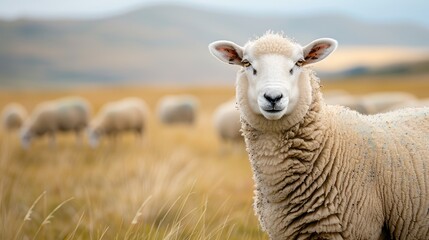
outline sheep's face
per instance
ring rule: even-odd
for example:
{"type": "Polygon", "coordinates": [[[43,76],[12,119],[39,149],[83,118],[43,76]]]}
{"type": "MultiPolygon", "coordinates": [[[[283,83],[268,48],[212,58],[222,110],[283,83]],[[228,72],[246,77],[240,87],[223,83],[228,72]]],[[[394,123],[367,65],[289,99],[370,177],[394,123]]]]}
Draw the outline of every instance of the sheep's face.
{"type": "Polygon", "coordinates": [[[243,47],[231,42],[225,41],[218,41],[210,44],[209,48],[212,54],[219,59],[230,64],[234,64],[242,66],[242,70],[248,80],[247,98],[250,109],[256,114],[260,114],[269,120],[277,120],[293,112],[299,101],[300,95],[299,82],[302,69],[305,65],[317,62],[329,55],[336,48],[337,44],[335,40],[331,39],[320,39],[315,41],[304,47],[285,38],[280,35],[274,34],[268,34],[253,42],[250,42],[243,47]]]}
{"type": "Polygon", "coordinates": [[[292,112],[298,101],[299,94],[298,83],[299,76],[301,69],[297,64],[303,56],[298,53],[293,58],[289,58],[282,55],[274,54],[267,54],[257,57],[252,56],[251,51],[243,56],[244,68],[244,72],[248,80],[248,86],[247,93],[249,105],[254,112],[261,115],[270,120],[276,120],[292,112]]]}

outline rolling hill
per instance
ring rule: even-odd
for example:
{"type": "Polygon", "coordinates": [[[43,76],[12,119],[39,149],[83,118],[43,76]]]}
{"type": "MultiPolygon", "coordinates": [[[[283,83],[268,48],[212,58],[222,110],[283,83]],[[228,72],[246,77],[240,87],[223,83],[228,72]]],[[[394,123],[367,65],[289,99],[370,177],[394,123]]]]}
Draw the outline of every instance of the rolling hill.
{"type": "Polygon", "coordinates": [[[241,44],[245,43],[250,37],[262,34],[268,30],[283,31],[303,44],[316,38],[329,36],[337,39],[342,46],[360,45],[373,46],[396,46],[425,48],[429,47],[429,29],[419,26],[404,24],[382,24],[363,22],[341,15],[332,14],[316,16],[254,17],[237,13],[222,13],[173,5],[159,5],[140,9],[124,14],[103,19],[93,20],[32,20],[0,21],[0,87],[20,87],[31,88],[103,84],[142,84],[153,85],[166,84],[183,85],[232,84],[235,68],[224,66],[211,57],[207,50],[207,45],[214,40],[229,39],[241,44]]]}

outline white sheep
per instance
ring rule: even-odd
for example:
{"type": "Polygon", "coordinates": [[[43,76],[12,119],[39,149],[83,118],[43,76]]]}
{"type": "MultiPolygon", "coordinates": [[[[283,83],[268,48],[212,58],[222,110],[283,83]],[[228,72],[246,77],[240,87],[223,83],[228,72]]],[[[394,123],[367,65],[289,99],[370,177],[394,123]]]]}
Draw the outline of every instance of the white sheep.
{"type": "Polygon", "coordinates": [[[161,99],[158,104],[157,109],[158,116],[162,123],[167,124],[182,124],[180,123],[189,124],[193,124],[196,119],[197,110],[198,104],[198,100],[194,96],[186,95],[174,95],[170,96],[166,96],[161,99]]]}
{"type": "Polygon", "coordinates": [[[396,105],[403,104],[407,102],[413,101],[417,101],[416,97],[410,93],[406,92],[377,92],[364,95],[359,98],[359,104],[369,110],[368,111],[367,114],[375,114],[389,111],[393,107],[396,105]]]}
{"type": "Polygon", "coordinates": [[[142,99],[131,97],[117,101],[108,103],[104,105],[96,117],[91,123],[88,132],[89,138],[89,142],[92,147],[96,147],[99,143],[100,138],[103,136],[107,136],[115,138],[117,135],[126,132],[133,132],[142,138],[147,120],[148,110],[146,104],[142,99]]]}
{"type": "Polygon", "coordinates": [[[90,107],[87,101],[79,97],[69,97],[52,101],[44,102],[36,106],[29,119],[25,123],[21,131],[21,142],[24,148],[28,148],[32,139],[36,137],[40,137],[46,134],[51,137],[51,144],[56,144],[56,132],[66,132],[71,131],[75,132],[78,141],[80,141],[82,131],[87,127],[90,116],[90,107]]]}
{"type": "Polygon", "coordinates": [[[325,94],[324,93],[324,98],[326,103],[332,105],[338,105],[346,107],[356,111],[363,114],[368,114],[371,112],[373,108],[364,104],[362,104],[359,97],[351,95],[335,95],[325,96],[325,94]]]}
{"type": "Polygon", "coordinates": [[[2,113],[2,122],[3,128],[7,131],[14,131],[20,129],[23,124],[27,116],[27,112],[25,108],[20,104],[16,103],[8,103],[10,104],[6,105],[2,113]]]}
{"type": "Polygon", "coordinates": [[[209,45],[210,52],[221,61],[241,66],[237,76],[236,87],[237,100],[241,116],[242,128],[254,176],[256,192],[254,207],[262,227],[273,239],[429,239],[429,108],[411,109],[383,114],[365,116],[341,106],[326,105],[320,92],[319,80],[307,65],[320,61],[333,52],[338,43],[332,39],[318,39],[303,47],[279,34],[268,33],[257,39],[249,42],[243,47],[228,41],[218,41],[209,45]]]}
{"type": "Polygon", "coordinates": [[[224,103],[218,106],[215,110],[213,117],[213,121],[215,129],[218,135],[223,141],[228,142],[228,141],[233,142],[239,142],[243,140],[240,130],[241,129],[240,114],[236,104],[235,99],[224,103]]]}
{"type": "Polygon", "coordinates": [[[419,99],[407,101],[394,105],[391,107],[386,110],[388,111],[392,111],[401,109],[406,108],[424,107],[429,107],[429,98],[425,98],[427,99],[419,99]]]}

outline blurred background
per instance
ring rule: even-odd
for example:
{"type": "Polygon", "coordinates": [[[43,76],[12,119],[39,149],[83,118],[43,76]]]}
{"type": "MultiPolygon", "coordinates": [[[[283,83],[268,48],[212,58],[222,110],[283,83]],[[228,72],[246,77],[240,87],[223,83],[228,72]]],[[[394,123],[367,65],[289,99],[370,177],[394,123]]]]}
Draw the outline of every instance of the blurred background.
{"type": "Polygon", "coordinates": [[[337,39],[340,45],[337,53],[317,67],[321,75],[337,78],[367,74],[376,75],[421,73],[428,69],[423,66],[428,57],[429,21],[425,14],[427,3],[422,0],[393,3],[387,0],[374,2],[368,0],[349,3],[333,0],[322,3],[295,0],[282,3],[275,1],[260,2],[254,1],[218,1],[214,3],[207,1],[151,1],[147,0],[119,1],[58,1],[44,0],[35,2],[23,0],[17,1],[3,0],[0,15],[2,19],[0,27],[0,82],[2,87],[37,89],[109,85],[174,85],[178,86],[233,85],[235,68],[228,69],[214,60],[207,52],[208,43],[220,39],[227,39],[242,44],[268,30],[281,31],[304,45],[317,38],[330,37],[337,39]]]}
{"type": "Polygon", "coordinates": [[[303,45],[323,36],[337,39],[340,47],[329,58],[314,66],[321,80],[326,101],[331,104],[340,104],[365,114],[374,114],[400,108],[429,105],[429,1],[419,0],[394,2],[386,0],[372,1],[368,0],[354,1],[329,0],[318,2],[307,0],[221,1],[79,0],[72,1],[60,0],[0,0],[0,108],[3,109],[0,154],[0,239],[268,239],[260,230],[252,209],[253,181],[243,142],[234,123],[238,122],[233,102],[236,67],[223,64],[210,55],[207,45],[216,40],[230,40],[242,45],[269,30],[284,33],[303,45]],[[40,111],[42,102],[51,101],[51,106],[59,106],[58,99],[71,96],[83,98],[88,104],[88,126],[94,125],[94,119],[105,117],[106,105],[131,96],[143,100],[145,107],[142,138],[130,132],[118,133],[118,137],[102,137],[97,147],[91,147],[87,129],[83,129],[76,143],[73,131],[58,134],[54,142],[49,136],[34,138],[27,150],[21,147],[22,126],[29,125],[40,111]],[[182,117],[165,117],[168,101],[182,117]],[[22,122],[8,128],[5,119],[13,115],[22,122]]]}

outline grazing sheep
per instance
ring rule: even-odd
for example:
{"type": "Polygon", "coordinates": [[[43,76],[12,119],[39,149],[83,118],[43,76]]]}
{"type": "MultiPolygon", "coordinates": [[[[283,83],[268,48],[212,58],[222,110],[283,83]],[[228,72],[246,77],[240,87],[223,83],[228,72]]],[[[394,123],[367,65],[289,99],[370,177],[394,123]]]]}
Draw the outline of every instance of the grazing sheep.
{"type": "Polygon", "coordinates": [[[214,113],[213,120],[215,129],[220,138],[224,141],[239,142],[243,140],[243,138],[240,131],[241,127],[240,116],[239,112],[237,108],[235,100],[233,100],[224,103],[217,107],[214,113]]]}
{"type": "Polygon", "coordinates": [[[80,133],[87,127],[90,116],[90,107],[86,100],[78,97],[70,97],[42,103],[36,106],[29,119],[24,124],[21,134],[21,142],[24,148],[29,147],[31,140],[36,137],[40,137],[47,134],[51,137],[51,144],[56,144],[55,136],[57,132],[62,132],[75,131],[78,142],[80,139],[80,133]]]}
{"type": "Polygon", "coordinates": [[[323,91],[323,95],[325,99],[329,98],[333,98],[341,96],[350,96],[351,94],[345,90],[341,89],[333,89],[331,90],[323,91]]]}
{"type": "Polygon", "coordinates": [[[23,124],[27,116],[27,112],[25,108],[21,105],[17,103],[9,103],[4,109],[2,113],[2,118],[3,128],[7,131],[14,131],[20,128],[23,124]]]}
{"type": "Polygon", "coordinates": [[[359,98],[351,95],[343,95],[327,96],[326,98],[324,94],[325,103],[332,105],[338,105],[346,107],[356,111],[362,114],[368,114],[371,110],[365,105],[360,102],[359,98]]]}
{"type": "Polygon", "coordinates": [[[401,109],[406,108],[426,107],[429,107],[429,98],[425,98],[427,99],[420,99],[407,101],[399,104],[397,104],[388,109],[386,112],[388,111],[392,111],[401,109]]]}
{"type": "Polygon", "coordinates": [[[91,123],[88,132],[90,145],[93,147],[97,146],[101,137],[104,136],[115,137],[119,134],[125,132],[134,132],[140,136],[142,136],[147,120],[147,116],[148,112],[146,104],[144,101],[138,98],[126,98],[119,101],[108,103],[104,105],[95,119],[91,123]]]}
{"type": "Polygon", "coordinates": [[[332,39],[318,39],[304,47],[278,34],[268,33],[258,39],[249,42],[243,47],[228,41],[218,41],[210,44],[209,49],[214,56],[224,62],[241,66],[237,76],[236,86],[237,100],[241,116],[242,128],[254,176],[256,192],[254,207],[263,229],[273,239],[429,239],[429,108],[411,109],[383,114],[365,116],[341,106],[326,105],[320,92],[319,80],[308,66],[325,58],[336,48],[337,42],[332,39]]]}
{"type": "Polygon", "coordinates": [[[417,98],[413,95],[409,93],[403,92],[379,92],[375,93],[372,93],[361,96],[359,101],[360,105],[365,106],[368,110],[367,114],[374,114],[381,113],[389,111],[392,107],[396,105],[401,104],[412,101],[417,101],[417,98]]]}
{"type": "Polygon", "coordinates": [[[197,99],[195,97],[187,95],[180,95],[178,96],[166,96],[161,99],[158,105],[157,109],[158,115],[162,123],[167,124],[178,124],[182,123],[189,124],[193,124],[195,120],[198,103],[197,99]]]}

